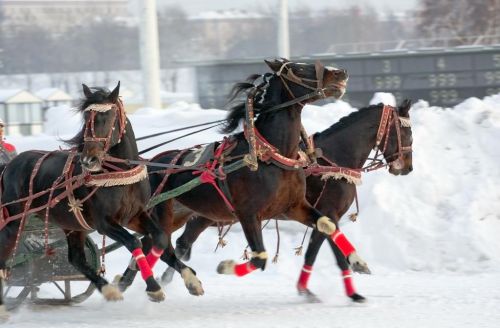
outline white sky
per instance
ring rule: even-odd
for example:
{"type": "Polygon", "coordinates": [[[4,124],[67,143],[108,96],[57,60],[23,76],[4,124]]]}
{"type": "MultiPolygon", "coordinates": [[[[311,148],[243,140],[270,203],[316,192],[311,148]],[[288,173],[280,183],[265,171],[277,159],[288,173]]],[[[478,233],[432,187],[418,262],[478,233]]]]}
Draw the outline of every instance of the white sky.
{"type": "MultiPolygon", "coordinates": [[[[174,0],[158,0],[159,6],[166,5],[177,5],[183,7],[187,12],[191,14],[205,11],[227,9],[233,8],[246,9],[250,11],[260,8],[267,8],[278,5],[279,0],[186,0],[182,1],[174,0]]],[[[403,11],[414,8],[418,4],[418,0],[306,0],[289,0],[291,9],[295,8],[308,7],[312,9],[319,9],[323,7],[332,7],[336,6],[343,7],[348,7],[354,5],[359,5],[361,6],[368,5],[375,8],[380,11],[390,10],[396,12],[403,11]]]]}

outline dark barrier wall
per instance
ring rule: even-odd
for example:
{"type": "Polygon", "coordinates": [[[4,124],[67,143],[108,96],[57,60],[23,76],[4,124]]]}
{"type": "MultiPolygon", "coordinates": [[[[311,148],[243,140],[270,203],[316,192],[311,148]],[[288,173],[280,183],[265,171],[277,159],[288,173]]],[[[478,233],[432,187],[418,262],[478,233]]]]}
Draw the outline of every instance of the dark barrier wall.
{"type": "MultiPolygon", "coordinates": [[[[414,100],[423,99],[433,105],[445,107],[453,106],[470,97],[480,97],[500,93],[500,46],[483,46],[481,47],[462,47],[443,49],[429,49],[412,51],[385,52],[372,54],[328,55],[294,59],[295,61],[310,62],[319,59],[326,65],[347,69],[350,76],[345,100],[358,107],[367,105],[375,92],[392,92],[398,101],[408,97],[414,100]]],[[[198,100],[203,108],[223,108],[226,103],[226,98],[233,84],[244,79],[249,75],[255,73],[264,73],[269,71],[262,60],[247,61],[213,62],[196,65],[196,71],[198,100]]]]}

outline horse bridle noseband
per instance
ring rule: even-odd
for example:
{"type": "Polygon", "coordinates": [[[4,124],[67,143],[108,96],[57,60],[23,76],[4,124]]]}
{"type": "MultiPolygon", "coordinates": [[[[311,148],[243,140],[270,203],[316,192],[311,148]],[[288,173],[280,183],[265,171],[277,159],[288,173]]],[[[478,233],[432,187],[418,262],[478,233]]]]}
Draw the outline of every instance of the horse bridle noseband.
{"type": "Polygon", "coordinates": [[[122,101],[118,99],[117,103],[101,104],[91,104],[83,110],[90,113],[90,118],[85,122],[84,138],[84,142],[95,142],[103,144],[103,152],[105,153],[113,146],[120,142],[125,132],[126,124],[126,117],[122,101]],[[110,109],[113,113],[112,123],[106,136],[107,137],[97,137],[95,134],[95,118],[97,113],[110,111],[110,109]],[[112,143],[112,137],[115,126],[117,120],[119,120],[119,129],[118,140],[114,143],[112,143]]]}

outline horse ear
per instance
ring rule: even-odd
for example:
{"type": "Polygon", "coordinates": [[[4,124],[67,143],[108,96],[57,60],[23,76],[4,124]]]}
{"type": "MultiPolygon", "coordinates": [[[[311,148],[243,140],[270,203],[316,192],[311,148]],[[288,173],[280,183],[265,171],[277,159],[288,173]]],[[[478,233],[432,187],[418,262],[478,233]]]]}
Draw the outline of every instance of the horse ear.
{"type": "Polygon", "coordinates": [[[89,87],[85,84],[82,84],[83,92],[86,98],[90,98],[92,96],[92,92],[89,87]]]}
{"type": "Polygon", "coordinates": [[[264,60],[267,65],[269,66],[272,71],[277,72],[279,71],[284,62],[283,62],[276,60],[271,61],[265,60],[264,60]]]}
{"type": "Polygon", "coordinates": [[[109,95],[108,98],[112,103],[116,103],[118,101],[120,85],[120,80],[117,85],[114,89],[109,95]]]}
{"type": "Polygon", "coordinates": [[[411,107],[412,103],[413,102],[409,99],[405,99],[399,107],[399,115],[405,117],[409,116],[408,113],[411,107]]]}

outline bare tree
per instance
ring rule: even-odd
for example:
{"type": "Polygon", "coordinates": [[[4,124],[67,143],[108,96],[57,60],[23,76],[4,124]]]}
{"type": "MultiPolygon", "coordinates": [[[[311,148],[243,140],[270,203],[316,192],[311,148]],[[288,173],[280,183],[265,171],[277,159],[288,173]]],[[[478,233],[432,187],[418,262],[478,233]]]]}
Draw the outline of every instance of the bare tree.
{"type": "Polygon", "coordinates": [[[480,1],[458,0],[420,0],[420,10],[419,15],[418,30],[421,36],[432,39],[450,39],[450,45],[458,45],[482,43],[497,43],[499,39],[497,36],[500,33],[498,20],[500,19],[500,0],[484,0],[480,1]]]}

